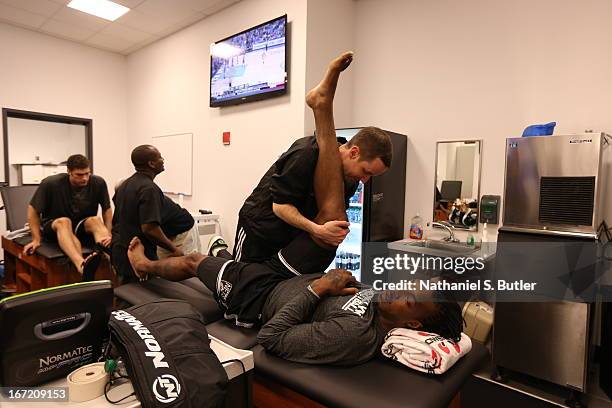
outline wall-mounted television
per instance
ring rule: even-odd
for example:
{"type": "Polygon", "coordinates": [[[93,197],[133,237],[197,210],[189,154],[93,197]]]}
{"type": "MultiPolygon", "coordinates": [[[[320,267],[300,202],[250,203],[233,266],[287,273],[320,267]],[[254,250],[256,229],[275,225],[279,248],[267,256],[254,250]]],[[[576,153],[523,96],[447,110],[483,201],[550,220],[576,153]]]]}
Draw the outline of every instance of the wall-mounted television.
{"type": "Polygon", "coordinates": [[[238,104],[278,96],[286,93],[288,81],[287,74],[287,38],[286,34],[287,14],[271,20],[211,44],[210,107],[217,107],[238,104]]]}

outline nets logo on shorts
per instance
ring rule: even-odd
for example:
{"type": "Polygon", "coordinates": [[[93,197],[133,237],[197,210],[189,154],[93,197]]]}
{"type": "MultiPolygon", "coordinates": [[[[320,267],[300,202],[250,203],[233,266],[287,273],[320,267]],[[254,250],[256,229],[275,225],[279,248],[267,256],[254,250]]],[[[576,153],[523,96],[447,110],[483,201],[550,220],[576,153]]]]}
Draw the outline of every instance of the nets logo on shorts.
{"type": "Polygon", "coordinates": [[[220,298],[221,298],[223,302],[226,302],[230,292],[231,292],[232,286],[233,285],[229,282],[224,280],[221,280],[219,284],[219,289],[218,294],[220,298]]]}
{"type": "Polygon", "coordinates": [[[153,384],[152,389],[157,400],[163,403],[170,403],[174,401],[178,398],[181,391],[181,386],[177,379],[172,375],[168,374],[164,374],[156,378],[153,384]]]}

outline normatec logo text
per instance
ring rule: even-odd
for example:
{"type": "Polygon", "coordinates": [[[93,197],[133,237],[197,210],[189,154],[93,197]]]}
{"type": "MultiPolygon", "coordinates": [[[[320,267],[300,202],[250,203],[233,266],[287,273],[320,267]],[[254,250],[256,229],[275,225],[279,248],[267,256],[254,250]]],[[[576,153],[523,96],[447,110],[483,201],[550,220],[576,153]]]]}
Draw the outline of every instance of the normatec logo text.
{"type": "Polygon", "coordinates": [[[118,311],[113,311],[112,313],[115,319],[123,321],[133,328],[136,332],[144,341],[145,346],[149,351],[145,352],[145,355],[152,358],[152,361],[155,368],[169,368],[168,362],[164,361],[165,356],[157,340],[143,324],[143,323],[127,312],[122,310],[118,311]]]}

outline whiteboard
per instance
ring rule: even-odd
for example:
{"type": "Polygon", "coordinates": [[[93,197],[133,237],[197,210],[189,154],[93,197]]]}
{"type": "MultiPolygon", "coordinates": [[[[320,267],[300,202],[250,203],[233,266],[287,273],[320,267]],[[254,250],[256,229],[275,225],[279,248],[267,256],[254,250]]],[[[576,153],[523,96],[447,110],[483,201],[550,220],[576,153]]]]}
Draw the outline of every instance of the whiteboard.
{"type": "Polygon", "coordinates": [[[193,133],[181,133],[152,137],[152,145],[158,149],[164,159],[164,163],[165,171],[157,176],[155,181],[165,193],[175,194],[192,195],[193,141],[193,133]]]}

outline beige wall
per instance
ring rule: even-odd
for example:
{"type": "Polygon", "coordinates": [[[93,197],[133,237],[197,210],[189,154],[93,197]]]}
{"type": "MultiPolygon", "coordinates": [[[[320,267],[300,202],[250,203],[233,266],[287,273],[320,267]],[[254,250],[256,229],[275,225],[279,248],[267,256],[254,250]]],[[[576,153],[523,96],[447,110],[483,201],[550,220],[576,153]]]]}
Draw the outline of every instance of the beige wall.
{"type": "Polygon", "coordinates": [[[356,50],[355,62],[342,78],[335,107],[337,127],[374,125],[409,135],[407,174],[406,221],[418,212],[428,221],[431,215],[436,140],[483,139],[482,194],[503,194],[504,138],[519,135],[528,124],[558,121],[557,133],[582,132],[585,128],[612,132],[608,99],[612,92],[612,30],[606,19],[612,12],[612,3],[606,0],[589,0],[585,2],[544,0],[536,1],[441,0],[436,2],[392,0],[288,0],[246,0],[126,57],[0,24],[0,50],[4,58],[0,68],[0,106],[90,118],[94,120],[94,149],[96,172],[112,182],[131,173],[128,154],[135,145],[150,142],[152,136],[190,132],[194,134],[194,195],[185,199],[185,205],[192,210],[207,208],[221,214],[224,235],[232,242],[239,208],[268,166],[297,138],[313,132],[313,119],[303,103],[304,92],[318,81],[329,59],[345,49],[356,50]],[[215,41],[287,12],[290,25],[290,88],[286,97],[221,109],[209,109],[209,45],[215,41]],[[232,131],[232,146],[221,145],[221,132],[232,131]]]}
{"type": "MultiPolygon", "coordinates": [[[[0,66],[0,107],[93,119],[93,144],[95,172],[109,181],[117,178],[127,170],[126,164],[116,159],[118,151],[123,152],[127,150],[126,135],[126,104],[127,78],[125,57],[8,25],[0,23],[0,52],[2,59],[0,66]]],[[[4,217],[2,215],[0,228],[4,231],[4,217]]],[[[0,146],[0,156],[4,154],[0,146]]]]}
{"type": "MultiPolygon", "coordinates": [[[[344,51],[353,50],[354,46],[354,23],[356,4],[355,0],[308,0],[307,19],[306,70],[306,90],[310,89],[318,84],[325,72],[328,62],[344,51]]],[[[337,89],[334,106],[334,112],[336,128],[353,127],[355,123],[353,116],[354,102],[354,70],[350,67],[342,74],[341,81],[337,89]]],[[[314,135],[314,118],[309,108],[304,104],[304,118],[305,126],[304,131],[306,135],[314,135]]]]}
{"type": "Polygon", "coordinates": [[[355,33],[356,63],[354,67],[354,115],[356,123],[377,125],[409,136],[406,202],[406,220],[418,212],[430,222],[433,196],[435,143],[439,140],[460,139],[483,139],[482,176],[481,194],[503,194],[504,154],[504,138],[519,135],[527,125],[557,120],[556,133],[573,133],[591,129],[611,132],[610,97],[612,90],[612,28],[606,18],[612,14],[612,2],[605,0],[573,1],[542,0],[538,1],[520,0],[507,2],[483,0],[452,1],[358,0],[356,4],[355,33]]]}
{"type": "MultiPolygon", "coordinates": [[[[184,206],[192,210],[209,209],[221,215],[222,231],[228,242],[233,242],[238,212],[242,204],[270,165],[296,139],[304,135],[304,108],[306,52],[306,2],[301,0],[279,2],[274,0],[248,0],[236,4],[186,29],[128,56],[128,143],[130,148],[143,143],[151,143],[151,136],[180,133],[193,133],[194,158],[193,177],[193,197],[185,197],[184,206]],[[288,14],[290,41],[289,94],[265,101],[224,108],[209,108],[209,80],[210,60],[209,47],[211,43],[285,13],[288,14]],[[221,140],[223,131],[231,131],[231,146],[223,146],[221,140]]],[[[129,161],[129,149],[122,152],[118,160],[129,161]]],[[[166,171],[171,172],[173,163],[167,162],[166,171]]]]}

